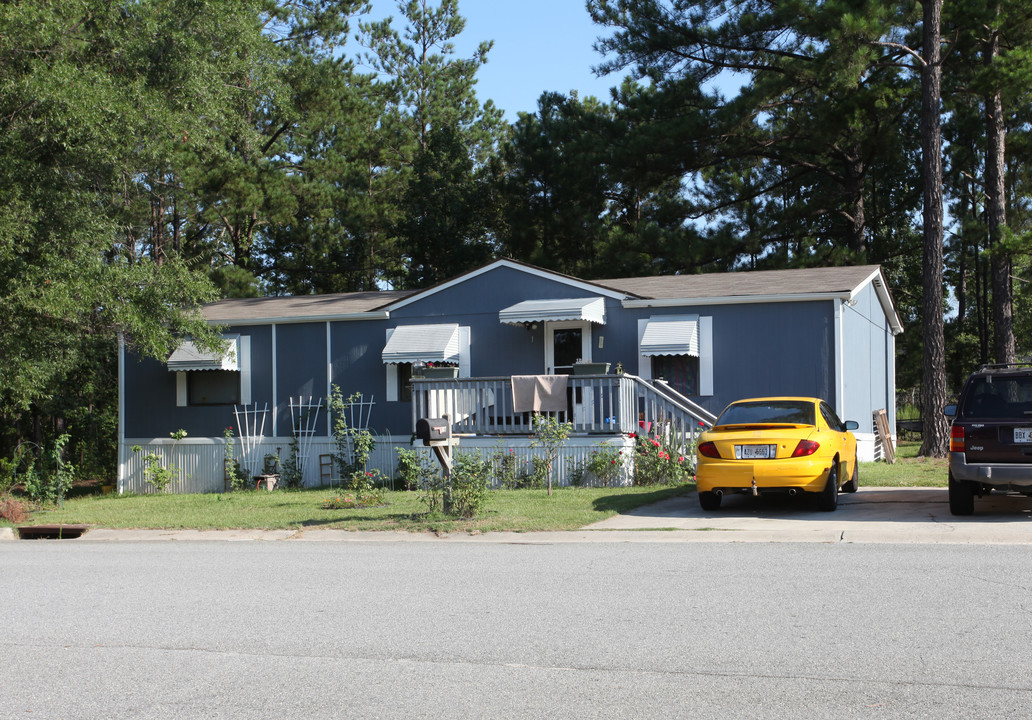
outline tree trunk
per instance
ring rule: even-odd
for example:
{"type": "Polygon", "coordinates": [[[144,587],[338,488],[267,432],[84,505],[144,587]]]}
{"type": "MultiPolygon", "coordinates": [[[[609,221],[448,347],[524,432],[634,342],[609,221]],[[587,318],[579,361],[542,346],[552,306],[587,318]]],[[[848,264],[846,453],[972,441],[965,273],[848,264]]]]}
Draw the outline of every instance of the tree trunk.
{"type": "Polygon", "coordinates": [[[923,442],[920,452],[921,456],[942,457],[946,455],[949,430],[947,419],[943,413],[946,397],[943,284],[943,202],[940,110],[941,74],[940,32],[942,0],[926,0],[923,4],[923,45],[921,133],[923,178],[923,277],[922,326],[924,346],[922,392],[923,442]]]}
{"type": "MultiPolygon", "coordinates": [[[[1013,329],[1013,310],[1011,280],[1011,255],[1001,246],[1006,225],[1005,182],[1005,148],[1006,130],[1004,121],[1001,91],[997,86],[985,98],[987,148],[985,166],[986,211],[991,258],[992,313],[995,363],[1014,363],[1016,358],[1015,341],[1013,329]]],[[[984,62],[987,67],[992,67],[999,53],[999,27],[991,28],[984,52],[984,62]]],[[[1000,8],[998,3],[995,9],[998,17],[1000,8]]]]}

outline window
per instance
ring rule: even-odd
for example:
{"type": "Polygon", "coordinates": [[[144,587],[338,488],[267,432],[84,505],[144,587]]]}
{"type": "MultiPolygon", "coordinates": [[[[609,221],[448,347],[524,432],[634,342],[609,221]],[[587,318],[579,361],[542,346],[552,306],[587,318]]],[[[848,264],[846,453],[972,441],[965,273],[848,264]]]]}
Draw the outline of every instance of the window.
{"type": "Polygon", "coordinates": [[[756,424],[785,424],[814,425],[815,416],[813,402],[785,400],[783,401],[750,401],[734,403],[727,408],[720,416],[717,421],[717,425],[756,424]]]}
{"type": "Polygon", "coordinates": [[[699,358],[688,355],[658,355],[652,357],[652,378],[664,380],[675,390],[683,395],[689,396],[698,395],[699,358]]]}
{"type": "Polygon", "coordinates": [[[228,405],[240,403],[240,385],[241,373],[237,371],[219,370],[207,370],[203,371],[195,371],[187,373],[188,395],[188,405],[228,405]]]}
{"type": "Polygon", "coordinates": [[[638,319],[638,374],[645,380],[661,379],[668,383],[672,389],[686,396],[704,397],[713,395],[713,359],[712,318],[707,316],[687,315],[661,315],[638,319]]]}
{"type": "Polygon", "coordinates": [[[844,425],[840,420],[832,408],[826,402],[821,402],[820,407],[821,413],[825,421],[830,429],[841,432],[845,431],[844,425]]]}
{"type": "Polygon", "coordinates": [[[412,386],[411,382],[412,374],[412,363],[398,363],[396,366],[397,382],[397,396],[398,400],[407,402],[412,400],[412,386]]]}
{"type": "Polygon", "coordinates": [[[201,351],[188,340],[183,340],[167,361],[168,369],[175,373],[176,407],[216,405],[250,404],[251,398],[250,335],[230,335],[223,338],[227,341],[225,353],[221,355],[201,351]]]}

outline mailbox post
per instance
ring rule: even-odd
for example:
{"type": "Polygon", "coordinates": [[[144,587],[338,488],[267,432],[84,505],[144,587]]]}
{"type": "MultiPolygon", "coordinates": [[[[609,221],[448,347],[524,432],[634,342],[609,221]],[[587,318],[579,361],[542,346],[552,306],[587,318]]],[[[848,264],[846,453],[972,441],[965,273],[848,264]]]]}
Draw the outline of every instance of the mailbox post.
{"type": "Polygon", "coordinates": [[[442,468],[444,483],[443,508],[446,513],[451,511],[452,503],[452,485],[451,478],[453,465],[452,456],[452,448],[458,441],[452,437],[450,417],[445,415],[440,418],[420,418],[416,424],[416,438],[422,440],[424,446],[432,448],[442,468]]]}

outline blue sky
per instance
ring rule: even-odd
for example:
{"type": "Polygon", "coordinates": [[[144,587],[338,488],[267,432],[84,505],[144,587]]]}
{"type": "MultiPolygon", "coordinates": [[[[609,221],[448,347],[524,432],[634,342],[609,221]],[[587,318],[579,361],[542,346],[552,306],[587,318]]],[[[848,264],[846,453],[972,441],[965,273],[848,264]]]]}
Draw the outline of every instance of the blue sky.
{"type": "MultiPolygon", "coordinates": [[[[468,56],[479,42],[494,40],[494,46],[488,56],[488,63],[479,70],[476,91],[481,101],[492,99],[506,114],[508,120],[515,121],[518,111],[533,112],[537,110],[537,99],[544,91],[557,91],[566,94],[575,89],[582,98],[592,95],[608,102],[610,87],[619,85],[621,75],[596,78],[591,68],[602,60],[591,46],[604,29],[593,24],[582,0],[459,0],[459,12],[466,20],[466,29],[455,41],[458,55],[468,56]]],[[[400,18],[395,0],[374,0],[369,18],[379,19],[391,14],[397,24],[400,18]]]]}

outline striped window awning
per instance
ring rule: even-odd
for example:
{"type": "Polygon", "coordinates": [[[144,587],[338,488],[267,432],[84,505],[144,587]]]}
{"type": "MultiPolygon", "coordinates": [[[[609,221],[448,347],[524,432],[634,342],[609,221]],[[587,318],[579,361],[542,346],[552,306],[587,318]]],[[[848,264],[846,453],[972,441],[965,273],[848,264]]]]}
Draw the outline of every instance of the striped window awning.
{"type": "Polygon", "coordinates": [[[640,351],[642,356],[673,355],[686,355],[699,357],[700,353],[699,343],[698,318],[650,318],[646,326],[641,343],[640,351]]]}
{"type": "Polygon", "coordinates": [[[239,371],[239,336],[225,337],[225,349],[221,354],[199,349],[192,340],[183,340],[169,357],[166,363],[169,371],[175,372],[219,370],[239,371]]]}
{"type": "Polygon", "coordinates": [[[524,301],[503,309],[499,313],[500,323],[517,324],[551,321],[587,321],[599,324],[605,324],[605,302],[603,297],[585,298],[534,300],[524,301]]]}
{"type": "Polygon", "coordinates": [[[460,333],[458,324],[442,324],[438,325],[418,325],[397,327],[391,333],[382,352],[382,359],[385,364],[424,362],[459,362],[460,350],[460,333]]]}

